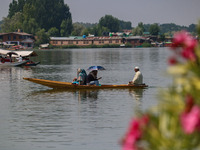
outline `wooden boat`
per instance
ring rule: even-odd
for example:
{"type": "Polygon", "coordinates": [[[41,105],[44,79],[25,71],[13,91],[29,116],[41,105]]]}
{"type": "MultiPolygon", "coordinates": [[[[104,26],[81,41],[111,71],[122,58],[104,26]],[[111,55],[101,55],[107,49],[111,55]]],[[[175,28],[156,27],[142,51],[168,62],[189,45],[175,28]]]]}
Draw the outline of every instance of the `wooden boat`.
{"type": "Polygon", "coordinates": [[[41,63],[39,62],[28,61],[25,65],[26,66],[35,66],[41,63]]]}
{"type": "MultiPolygon", "coordinates": [[[[24,66],[22,65],[27,66],[35,66],[39,64],[41,62],[34,62],[30,60],[30,56],[31,57],[37,56],[37,53],[33,51],[12,51],[0,49],[0,55],[4,55],[5,59],[4,57],[3,60],[7,60],[3,62],[1,61],[2,63],[0,63],[0,66],[24,66]],[[17,62],[16,59],[18,57],[20,56],[24,59],[23,60],[22,62],[17,62]],[[12,63],[9,61],[12,60],[12,63]],[[5,62],[5,65],[4,63],[5,62]]],[[[1,57],[0,59],[1,60],[1,57]]]]}
{"type": "Polygon", "coordinates": [[[29,61],[22,61],[20,62],[2,62],[4,63],[0,62],[0,67],[18,67],[23,66],[29,61]]]}
{"type": "Polygon", "coordinates": [[[117,88],[115,89],[119,88],[117,89],[123,88],[121,89],[126,88],[146,88],[149,86],[145,84],[139,85],[130,85],[126,84],[114,85],[102,85],[98,86],[94,85],[81,85],[73,84],[70,82],[66,82],[56,81],[40,79],[32,78],[24,78],[22,79],[26,80],[39,84],[50,87],[56,89],[110,89],[108,88],[112,89],[117,88]]]}

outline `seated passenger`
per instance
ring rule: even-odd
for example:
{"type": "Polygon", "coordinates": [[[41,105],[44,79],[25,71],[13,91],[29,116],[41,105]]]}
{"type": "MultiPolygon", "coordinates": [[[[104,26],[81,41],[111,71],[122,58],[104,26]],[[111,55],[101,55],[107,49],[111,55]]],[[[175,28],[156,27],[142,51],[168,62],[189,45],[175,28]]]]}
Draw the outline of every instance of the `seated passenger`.
{"type": "Polygon", "coordinates": [[[94,70],[90,72],[87,77],[87,85],[95,85],[99,86],[99,81],[97,81],[103,77],[97,78],[97,75],[98,71],[96,70],[94,70]]]}
{"type": "Polygon", "coordinates": [[[84,69],[80,69],[80,67],[77,71],[77,78],[74,78],[72,83],[74,84],[85,85],[86,85],[87,75],[86,71],[84,69]]]}
{"type": "Polygon", "coordinates": [[[135,75],[132,81],[129,82],[129,85],[138,85],[143,84],[143,76],[141,72],[139,71],[139,67],[135,67],[134,71],[135,69],[135,75]]]}
{"type": "Polygon", "coordinates": [[[21,55],[17,58],[15,58],[19,61],[17,62],[22,62],[23,60],[21,55]]]}

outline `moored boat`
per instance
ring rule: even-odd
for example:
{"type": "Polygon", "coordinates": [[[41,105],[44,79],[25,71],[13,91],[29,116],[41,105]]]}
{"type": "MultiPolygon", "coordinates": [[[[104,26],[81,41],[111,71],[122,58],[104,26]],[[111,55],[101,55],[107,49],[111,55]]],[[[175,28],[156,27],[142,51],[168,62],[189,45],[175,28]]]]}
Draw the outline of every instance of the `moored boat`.
{"type": "Polygon", "coordinates": [[[116,89],[131,88],[129,89],[134,88],[146,88],[149,86],[145,84],[137,85],[119,84],[121,85],[102,85],[98,86],[94,85],[81,85],[73,84],[70,82],[66,82],[56,81],[40,79],[32,78],[23,78],[24,80],[28,80],[28,81],[43,85],[49,87],[56,89],[116,89]]]}
{"type": "Polygon", "coordinates": [[[4,58],[2,57],[1,61],[0,66],[24,66],[22,65],[27,66],[35,66],[39,64],[41,62],[34,62],[30,60],[30,56],[31,57],[37,56],[36,52],[32,51],[12,51],[0,49],[0,55],[4,56],[4,58]],[[16,59],[18,57],[20,57],[18,56],[22,57],[23,62],[17,62],[16,59]]]}
{"type": "Polygon", "coordinates": [[[4,63],[0,62],[0,67],[19,67],[24,65],[29,61],[22,61],[20,62],[2,62],[4,63]]]}
{"type": "Polygon", "coordinates": [[[39,62],[28,61],[25,65],[26,66],[35,66],[41,63],[39,62]]]}

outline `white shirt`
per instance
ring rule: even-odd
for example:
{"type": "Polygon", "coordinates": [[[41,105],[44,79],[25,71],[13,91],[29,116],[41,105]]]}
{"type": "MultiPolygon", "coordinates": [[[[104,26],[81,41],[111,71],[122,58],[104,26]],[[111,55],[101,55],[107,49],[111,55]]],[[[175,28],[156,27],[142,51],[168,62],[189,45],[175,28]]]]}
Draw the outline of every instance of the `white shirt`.
{"type": "Polygon", "coordinates": [[[20,62],[22,61],[22,57],[18,57],[17,59],[19,63],[20,62]]]}
{"type": "Polygon", "coordinates": [[[138,70],[135,74],[135,75],[132,81],[133,84],[143,84],[143,76],[141,72],[139,71],[138,70]]]}

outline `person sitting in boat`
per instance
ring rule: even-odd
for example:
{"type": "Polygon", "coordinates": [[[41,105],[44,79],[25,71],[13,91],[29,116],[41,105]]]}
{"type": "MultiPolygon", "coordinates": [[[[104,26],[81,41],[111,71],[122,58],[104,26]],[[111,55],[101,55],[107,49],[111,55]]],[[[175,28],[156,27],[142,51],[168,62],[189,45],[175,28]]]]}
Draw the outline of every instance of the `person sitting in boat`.
{"type": "Polygon", "coordinates": [[[97,78],[97,75],[98,71],[97,70],[93,70],[88,74],[87,79],[87,85],[95,85],[99,86],[99,79],[100,79],[103,77],[97,78]]]}
{"type": "Polygon", "coordinates": [[[18,62],[22,62],[23,60],[21,54],[20,57],[16,58],[18,61],[18,62]]]}
{"type": "Polygon", "coordinates": [[[129,85],[138,85],[143,84],[143,76],[141,72],[140,71],[139,67],[136,66],[134,69],[135,73],[135,75],[132,81],[129,82],[129,85]]]}
{"type": "Polygon", "coordinates": [[[80,69],[80,67],[77,71],[77,78],[74,78],[73,80],[73,84],[86,85],[87,75],[86,71],[84,69],[80,69]]]}
{"type": "Polygon", "coordinates": [[[1,55],[0,57],[1,63],[5,63],[5,57],[4,59],[1,55]]]}

